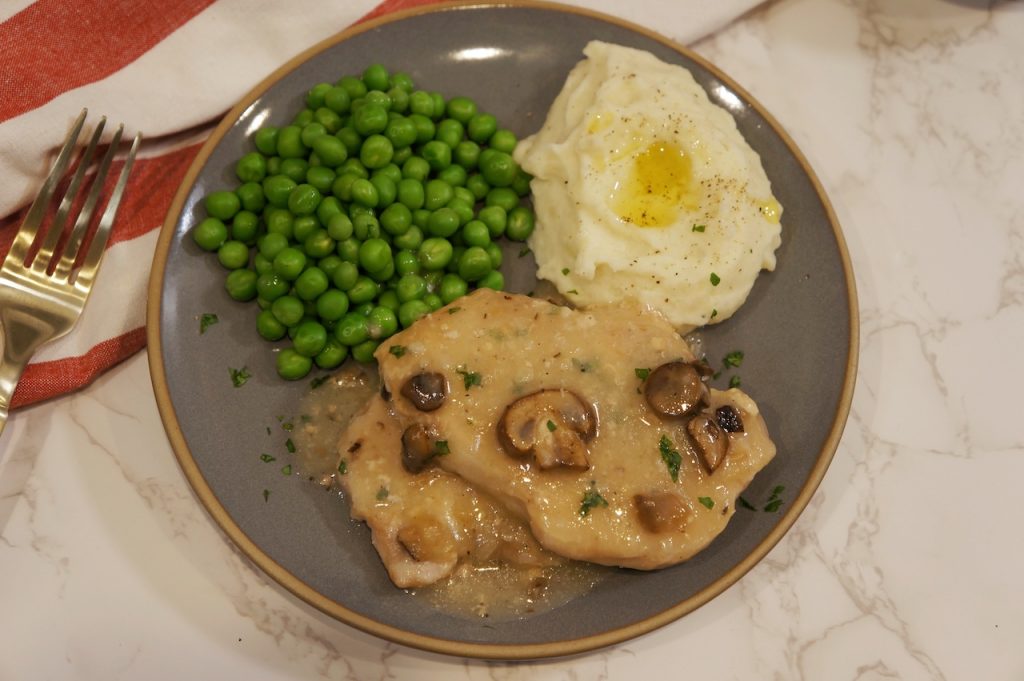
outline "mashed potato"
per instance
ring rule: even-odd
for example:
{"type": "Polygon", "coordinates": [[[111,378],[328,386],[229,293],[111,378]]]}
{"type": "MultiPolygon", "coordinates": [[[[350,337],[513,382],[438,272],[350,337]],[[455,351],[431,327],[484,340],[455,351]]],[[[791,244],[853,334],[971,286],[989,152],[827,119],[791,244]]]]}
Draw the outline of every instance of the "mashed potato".
{"type": "Polygon", "coordinates": [[[572,69],[541,130],[518,144],[514,158],[535,177],[531,184],[538,223],[529,243],[538,261],[538,276],[551,281],[574,303],[584,306],[632,297],[664,314],[676,326],[688,328],[727,319],[744,302],[761,268],[773,270],[780,239],[780,209],[758,156],[743,139],[729,113],[714,104],[685,68],[663,62],[647,52],[593,41],[583,50],[587,58],[572,69]]]}

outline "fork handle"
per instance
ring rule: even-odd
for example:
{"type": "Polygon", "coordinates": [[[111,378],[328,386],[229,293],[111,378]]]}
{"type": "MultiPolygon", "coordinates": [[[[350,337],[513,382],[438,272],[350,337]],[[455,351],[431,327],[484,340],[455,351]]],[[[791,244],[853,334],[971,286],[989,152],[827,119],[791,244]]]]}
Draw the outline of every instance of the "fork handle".
{"type": "Polygon", "coordinates": [[[0,361],[0,434],[2,434],[7,421],[11,400],[19,380],[27,364],[27,361],[9,357],[5,351],[4,356],[0,361]]]}

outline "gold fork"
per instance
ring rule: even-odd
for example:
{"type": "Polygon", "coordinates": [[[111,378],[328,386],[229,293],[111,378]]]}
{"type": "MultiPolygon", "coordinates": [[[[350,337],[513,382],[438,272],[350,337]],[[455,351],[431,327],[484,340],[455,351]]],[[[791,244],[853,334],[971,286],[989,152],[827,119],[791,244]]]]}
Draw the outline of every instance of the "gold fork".
{"type": "Polygon", "coordinates": [[[92,287],[141,138],[137,134],[128,153],[124,166],[79,267],[75,265],[85,247],[84,241],[112,161],[121,140],[124,125],[119,126],[103,158],[70,234],[62,248],[58,247],[87,170],[91,164],[106,121],[105,117],[98,123],[50,225],[40,231],[46,211],[74,153],[88,111],[83,109],[74,124],[47,178],[32,204],[0,269],[0,320],[4,344],[0,365],[0,433],[6,424],[11,398],[28,361],[40,346],[69,332],[81,314],[92,287]],[[32,255],[32,247],[38,238],[41,242],[38,251],[32,255]]]}

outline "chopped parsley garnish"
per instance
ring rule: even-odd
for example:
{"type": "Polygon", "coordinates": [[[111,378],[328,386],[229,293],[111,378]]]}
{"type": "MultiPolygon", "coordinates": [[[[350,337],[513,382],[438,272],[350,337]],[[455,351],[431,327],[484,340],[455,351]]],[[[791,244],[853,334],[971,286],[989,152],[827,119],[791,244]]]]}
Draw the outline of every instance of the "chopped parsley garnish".
{"type": "Polygon", "coordinates": [[[471,372],[460,366],[456,371],[463,376],[464,383],[464,387],[468,389],[473,386],[478,386],[482,385],[482,376],[477,372],[471,372]]]}
{"type": "Polygon", "coordinates": [[[741,351],[737,350],[729,353],[723,358],[723,365],[727,367],[737,367],[741,366],[745,354],[741,351]]]}
{"type": "Polygon", "coordinates": [[[574,289],[571,289],[567,291],[567,293],[572,294],[578,295],[579,294],[578,290],[574,289]]]}
{"type": "Polygon", "coordinates": [[[692,228],[692,232],[704,233],[706,226],[702,224],[700,225],[695,224],[692,228]]]}
{"type": "Polygon", "coordinates": [[[659,449],[661,456],[667,467],[670,475],[674,482],[678,482],[680,468],[682,461],[681,455],[673,446],[671,441],[667,436],[662,434],[659,444],[659,449]]]}
{"type": "Polygon", "coordinates": [[[774,487],[766,504],[763,509],[766,512],[775,512],[782,506],[784,502],[781,498],[781,494],[786,487],[780,485],[775,487],[774,487]]]}
{"type": "Polygon", "coordinates": [[[288,464],[281,468],[281,473],[286,476],[290,476],[292,473],[292,464],[288,464]]]}
{"type": "Polygon", "coordinates": [[[327,375],[313,378],[310,383],[311,390],[314,390],[318,388],[330,378],[327,375]]]}
{"type": "Polygon", "coordinates": [[[708,509],[712,509],[715,505],[714,500],[709,497],[698,497],[698,501],[704,506],[708,509]]]}
{"type": "Polygon", "coordinates": [[[752,511],[758,510],[748,501],[742,496],[739,496],[737,500],[737,506],[744,509],[752,511]]]}
{"type": "Polygon", "coordinates": [[[651,370],[648,368],[635,368],[634,371],[637,378],[641,380],[646,380],[649,375],[651,370]]]}
{"type": "Polygon", "coordinates": [[[434,455],[439,456],[444,456],[449,454],[450,450],[449,445],[447,440],[436,440],[434,446],[434,455]]]}
{"type": "Polygon", "coordinates": [[[295,453],[296,448],[291,438],[287,438],[285,442],[286,449],[291,453],[295,453]]]}
{"type": "Polygon", "coordinates": [[[717,317],[718,313],[717,309],[713,309],[710,316],[710,319],[713,319],[717,317]]]}
{"type": "Polygon", "coordinates": [[[217,315],[212,313],[203,313],[200,318],[199,330],[200,334],[204,334],[209,327],[219,322],[219,319],[217,315]]]}
{"type": "Polygon", "coordinates": [[[263,495],[264,501],[267,502],[269,498],[270,494],[270,490],[266,489],[264,489],[262,493],[263,495]]]}
{"type": "Polygon", "coordinates": [[[721,280],[719,276],[715,273],[713,271],[710,275],[710,283],[714,286],[718,286],[721,280]]]}
{"type": "Polygon", "coordinates": [[[293,430],[294,426],[292,422],[288,421],[289,422],[283,422],[281,425],[282,429],[289,432],[293,430]]]}
{"type": "Polygon", "coordinates": [[[546,424],[548,431],[553,432],[557,429],[556,425],[553,421],[549,420],[548,420],[546,424]]]}
{"type": "Polygon", "coordinates": [[[607,507],[608,503],[604,497],[597,491],[595,481],[592,480],[588,489],[584,492],[579,512],[581,516],[585,516],[589,514],[592,509],[596,507],[607,507]]]}
{"type": "Polygon", "coordinates": [[[740,376],[736,375],[732,375],[730,379],[728,384],[730,388],[736,388],[740,387],[741,383],[740,376]]]}
{"type": "Polygon", "coordinates": [[[385,487],[381,486],[378,490],[376,494],[376,499],[379,501],[383,501],[388,498],[389,494],[389,490],[385,487]]]}
{"type": "Polygon", "coordinates": [[[269,454],[264,453],[260,455],[260,460],[266,463],[276,461],[276,457],[269,454]]]}
{"type": "Polygon", "coordinates": [[[392,345],[389,347],[389,351],[394,357],[398,358],[402,357],[406,352],[406,348],[401,345],[392,345]]]}
{"type": "Polygon", "coordinates": [[[562,268],[561,272],[563,275],[567,275],[570,273],[570,269],[566,267],[567,268],[562,268]]]}
{"type": "Polygon", "coordinates": [[[448,309],[448,314],[454,314],[461,310],[461,308],[457,306],[456,307],[452,307],[448,309]]]}
{"type": "Polygon", "coordinates": [[[520,249],[518,256],[520,258],[524,257],[527,255],[531,252],[529,247],[525,246],[520,249]]]}
{"type": "Polygon", "coordinates": [[[341,459],[338,465],[337,470],[340,475],[343,475],[347,474],[347,460],[341,459]]]}
{"type": "Polygon", "coordinates": [[[229,373],[233,385],[237,388],[245,384],[251,376],[251,372],[245,366],[240,369],[229,368],[229,373]]]}

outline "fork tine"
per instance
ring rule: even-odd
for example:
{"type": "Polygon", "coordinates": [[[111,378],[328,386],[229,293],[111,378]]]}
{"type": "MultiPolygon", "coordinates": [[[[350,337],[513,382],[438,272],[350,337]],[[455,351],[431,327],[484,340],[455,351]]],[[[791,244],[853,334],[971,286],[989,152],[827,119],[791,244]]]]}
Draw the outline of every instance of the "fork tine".
{"type": "Polygon", "coordinates": [[[33,202],[4,262],[11,260],[19,265],[24,262],[35,239],[44,214],[59,181],[63,175],[73,154],[77,140],[87,115],[87,109],[83,108],[71,129],[60,152],[48,176],[33,202]]]}
{"type": "MultiPolygon", "coordinates": [[[[117,151],[123,131],[123,124],[118,127],[98,168],[88,195],[84,204],[77,218],[72,232],[61,253],[57,253],[52,256],[54,261],[60,260],[54,273],[58,280],[66,280],[71,271],[72,266],[76,258],[82,241],[88,229],[104,186],[113,157],[117,151]]],[[[36,271],[44,272],[50,266],[48,262],[36,271]]]]}
{"type": "Polygon", "coordinates": [[[49,268],[53,254],[65,229],[73,204],[78,194],[79,188],[89,166],[91,165],[94,153],[106,122],[106,118],[102,117],[95,129],[85,151],[82,156],[78,167],[61,201],[60,205],[52,223],[45,231],[45,237],[30,266],[38,273],[43,273],[49,268]]]}
{"type": "MultiPolygon", "coordinates": [[[[75,280],[75,286],[87,294],[91,288],[97,270],[106,248],[112,228],[134,161],[136,153],[142,138],[141,133],[137,133],[130,148],[120,175],[102,216],[81,267],[75,280]]],[[[75,256],[71,256],[69,267],[74,262],[75,256]]],[[[68,254],[61,262],[68,260],[68,254]]]]}

